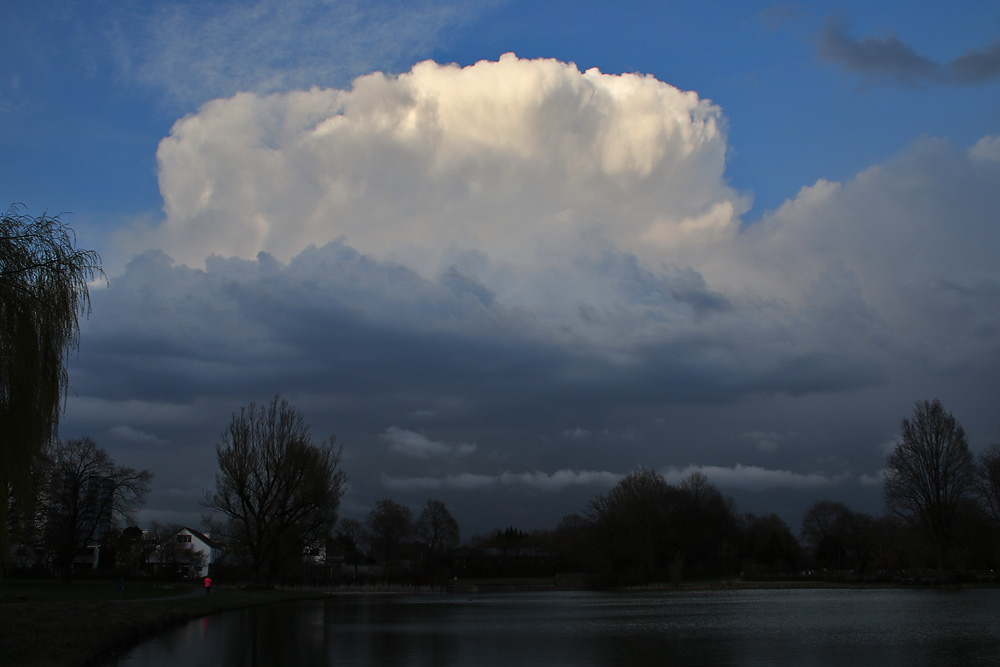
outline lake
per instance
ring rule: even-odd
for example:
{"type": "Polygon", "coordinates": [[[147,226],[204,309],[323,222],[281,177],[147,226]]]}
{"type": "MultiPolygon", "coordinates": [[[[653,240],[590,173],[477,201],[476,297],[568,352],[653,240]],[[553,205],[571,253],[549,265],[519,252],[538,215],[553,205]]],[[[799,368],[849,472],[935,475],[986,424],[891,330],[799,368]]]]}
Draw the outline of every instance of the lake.
{"type": "Polygon", "coordinates": [[[632,593],[577,592],[393,595],[336,595],[328,599],[267,606],[202,618],[142,644],[107,666],[138,667],[182,664],[189,667],[429,665],[439,667],[625,665],[879,665],[996,665],[1000,659],[1000,589],[799,589],[793,590],[671,591],[632,593]]]}

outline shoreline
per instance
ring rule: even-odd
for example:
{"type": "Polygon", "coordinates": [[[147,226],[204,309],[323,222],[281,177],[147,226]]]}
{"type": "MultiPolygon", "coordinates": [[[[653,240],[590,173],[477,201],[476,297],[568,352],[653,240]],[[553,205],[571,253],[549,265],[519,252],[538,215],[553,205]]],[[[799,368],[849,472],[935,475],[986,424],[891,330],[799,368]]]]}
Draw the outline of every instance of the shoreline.
{"type": "MultiPolygon", "coordinates": [[[[262,605],[343,595],[403,594],[434,595],[452,593],[557,592],[571,589],[511,582],[507,585],[497,582],[460,584],[438,589],[401,587],[382,587],[329,590],[220,588],[205,596],[198,589],[173,597],[151,599],[12,602],[0,605],[0,653],[8,667],[92,667],[127,652],[134,646],[191,620],[206,616],[262,605]]],[[[959,588],[996,588],[996,585],[969,584],[905,585],[894,583],[795,581],[735,581],[731,582],[694,582],[677,586],[668,583],[593,589],[578,588],[572,590],[603,590],[622,593],[753,590],[866,589],[959,588]]]]}
{"type": "Polygon", "coordinates": [[[227,589],[223,588],[204,596],[199,592],[174,597],[136,600],[28,601],[0,605],[0,650],[5,667],[85,667],[99,664],[129,650],[135,645],[189,621],[205,616],[267,604],[325,597],[323,592],[286,591],[271,589],[227,589]]]}

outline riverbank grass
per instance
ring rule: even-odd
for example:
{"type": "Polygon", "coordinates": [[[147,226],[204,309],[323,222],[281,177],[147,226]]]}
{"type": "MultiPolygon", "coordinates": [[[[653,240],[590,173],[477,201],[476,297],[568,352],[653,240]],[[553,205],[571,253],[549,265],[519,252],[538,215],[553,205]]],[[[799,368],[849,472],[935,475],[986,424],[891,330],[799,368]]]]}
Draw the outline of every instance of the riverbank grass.
{"type": "Polygon", "coordinates": [[[173,597],[193,593],[194,587],[190,583],[143,580],[116,580],[80,579],[65,583],[54,579],[6,579],[0,580],[0,604],[27,602],[61,602],[111,600],[144,600],[173,597]]]}
{"type": "Polygon", "coordinates": [[[154,582],[126,582],[125,589],[119,589],[116,581],[77,581],[67,585],[44,581],[4,580],[0,585],[0,656],[5,667],[83,667],[113,656],[117,650],[126,650],[135,643],[191,619],[226,611],[290,600],[314,598],[322,594],[314,592],[265,589],[239,589],[213,588],[211,595],[204,595],[201,588],[186,584],[166,584],[154,582]]]}

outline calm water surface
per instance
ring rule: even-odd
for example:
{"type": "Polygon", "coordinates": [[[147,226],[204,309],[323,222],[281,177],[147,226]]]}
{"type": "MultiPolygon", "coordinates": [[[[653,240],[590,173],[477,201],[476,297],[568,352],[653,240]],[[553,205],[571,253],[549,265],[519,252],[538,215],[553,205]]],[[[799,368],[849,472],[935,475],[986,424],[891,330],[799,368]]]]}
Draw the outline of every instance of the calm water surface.
{"type": "Polygon", "coordinates": [[[357,595],[263,607],[202,618],[142,645],[107,666],[136,667],[182,664],[192,667],[258,667],[283,665],[350,666],[388,665],[562,667],[581,665],[880,665],[1000,665],[1000,590],[760,590],[756,591],[712,591],[627,594],[584,592],[512,593],[489,595],[357,595]]]}

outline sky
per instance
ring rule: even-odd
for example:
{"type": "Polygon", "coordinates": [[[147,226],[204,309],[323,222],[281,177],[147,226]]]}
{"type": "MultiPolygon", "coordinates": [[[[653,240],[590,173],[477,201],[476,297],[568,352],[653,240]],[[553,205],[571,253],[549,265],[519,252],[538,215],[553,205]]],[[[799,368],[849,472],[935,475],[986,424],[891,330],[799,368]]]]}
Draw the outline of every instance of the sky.
{"type": "Polygon", "coordinates": [[[803,511],[815,500],[832,499],[869,514],[882,512],[881,470],[916,402],[939,398],[966,429],[974,452],[998,440],[1000,388],[1000,9],[995,2],[473,2],[211,1],[207,2],[4,2],[0,6],[7,34],[0,69],[0,204],[64,216],[84,247],[100,252],[109,282],[94,284],[79,351],[69,358],[70,385],[59,437],[92,437],[120,463],[154,472],[153,491],[138,520],[201,525],[203,493],[215,486],[216,444],[235,411],[279,394],[303,413],[316,443],[335,435],[349,480],[340,515],[360,519],[383,497],[418,510],[430,497],[445,501],[467,537],[497,528],[551,528],[642,465],[674,482],[701,470],[744,512],[777,513],[797,531],[803,511]]]}

